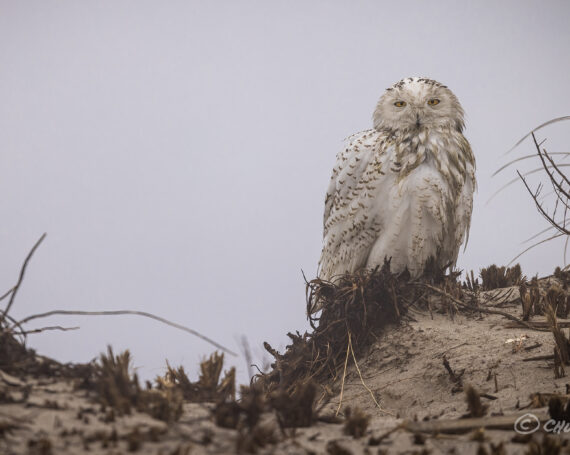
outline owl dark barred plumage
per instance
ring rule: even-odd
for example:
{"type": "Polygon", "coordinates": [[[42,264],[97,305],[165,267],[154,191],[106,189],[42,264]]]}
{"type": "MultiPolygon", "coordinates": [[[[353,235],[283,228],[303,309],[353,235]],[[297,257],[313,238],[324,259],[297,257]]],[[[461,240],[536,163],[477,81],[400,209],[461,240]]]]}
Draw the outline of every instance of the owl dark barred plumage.
{"type": "Polygon", "coordinates": [[[380,99],[373,115],[374,128],[351,136],[345,149],[338,155],[326,196],[324,218],[324,244],[319,264],[319,278],[334,281],[336,276],[364,268],[371,269],[391,258],[391,268],[395,273],[407,268],[413,277],[420,276],[429,258],[433,257],[439,267],[456,262],[461,243],[467,242],[475,186],[475,160],[468,141],[462,134],[464,126],[463,110],[456,96],[444,85],[431,79],[414,77],[403,79],[386,90],[380,99]]]}

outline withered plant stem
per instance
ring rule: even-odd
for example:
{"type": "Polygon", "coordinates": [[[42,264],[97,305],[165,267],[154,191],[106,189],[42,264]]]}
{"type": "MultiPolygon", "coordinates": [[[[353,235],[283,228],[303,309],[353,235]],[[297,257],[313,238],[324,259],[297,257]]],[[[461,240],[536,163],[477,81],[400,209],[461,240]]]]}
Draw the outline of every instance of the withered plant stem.
{"type": "Polygon", "coordinates": [[[384,410],[377,401],[373,392],[365,383],[358,365],[352,344],[350,335],[349,331],[349,337],[348,342],[350,350],[351,351],[353,360],[358,373],[362,384],[365,388],[370,394],[374,402],[381,412],[388,414],[395,417],[395,414],[389,411],[384,410]]]}

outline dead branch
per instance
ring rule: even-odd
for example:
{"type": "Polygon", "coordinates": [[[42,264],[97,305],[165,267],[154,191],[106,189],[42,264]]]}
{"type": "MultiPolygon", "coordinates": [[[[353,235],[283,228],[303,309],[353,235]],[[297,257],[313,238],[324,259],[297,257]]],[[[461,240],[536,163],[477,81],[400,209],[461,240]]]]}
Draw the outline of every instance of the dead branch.
{"type": "Polygon", "coordinates": [[[536,356],[522,359],[523,362],[537,361],[548,360],[552,360],[556,357],[553,355],[539,355],[541,356],[536,356]]]}
{"type": "MultiPolygon", "coordinates": [[[[404,428],[411,432],[434,433],[465,433],[479,428],[512,430],[516,422],[521,417],[521,413],[514,415],[490,416],[452,420],[436,420],[421,422],[405,422],[404,428]]],[[[550,418],[546,413],[534,413],[539,422],[544,422],[550,418]]]]}
{"type": "Polygon", "coordinates": [[[570,194],[569,194],[563,189],[561,185],[557,183],[554,177],[554,173],[548,169],[553,169],[566,183],[566,184],[570,185],[570,180],[560,171],[559,167],[544,149],[541,150],[540,145],[537,141],[534,132],[532,135],[535,146],[542,163],[553,184],[562,192],[566,198],[570,198],[570,194]],[[548,166],[545,161],[544,158],[548,160],[551,165],[552,166],[548,166]]]}
{"type": "Polygon", "coordinates": [[[550,214],[544,207],[540,195],[543,185],[539,184],[536,190],[532,191],[529,185],[523,175],[518,170],[517,173],[531,196],[539,212],[549,223],[553,227],[562,235],[570,235],[570,231],[566,226],[566,215],[569,208],[570,194],[570,190],[564,187],[564,185],[570,187],[570,179],[562,172],[560,168],[567,165],[557,164],[547,151],[541,148],[533,131],[531,134],[532,138],[544,171],[548,177],[556,197],[554,208],[550,214]],[[564,211],[563,222],[556,222],[558,207],[563,205],[564,211]]]}
{"type": "Polygon", "coordinates": [[[523,175],[517,170],[518,177],[520,178],[534,201],[538,211],[548,222],[563,234],[568,235],[570,234],[570,231],[561,226],[557,224],[554,218],[555,215],[550,216],[543,206],[538,200],[542,186],[540,183],[535,192],[533,192],[527,182],[523,175]]]}
{"type": "Polygon", "coordinates": [[[14,291],[15,287],[13,287],[9,289],[6,293],[1,296],[0,297],[0,301],[4,299],[8,296],[14,291]]]}
{"type": "Polygon", "coordinates": [[[48,234],[44,233],[38,240],[32,248],[28,254],[21,268],[19,277],[17,282],[15,286],[2,297],[2,298],[6,297],[10,292],[11,294],[10,299],[6,308],[2,313],[0,323],[3,323],[14,301],[19,288],[23,280],[27,266],[30,260],[34,253],[46,236],[48,234]]]}
{"type": "MultiPolygon", "coordinates": [[[[182,330],[195,336],[211,344],[217,348],[233,356],[237,356],[237,354],[229,349],[220,344],[208,337],[194,330],[187,327],[168,320],[148,312],[131,310],[101,311],[85,311],[63,310],[53,310],[43,313],[31,315],[19,321],[18,324],[22,325],[32,320],[57,315],[73,315],[96,316],[134,315],[146,317],[158,321],[175,328],[182,330]]],[[[13,329],[12,325],[9,330],[13,329]]]]}
{"type": "Polygon", "coordinates": [[[43,313],[31,315],[18,322],[8,314],[10,309],[14,302],[19,288],[23,281],[28,264],[31,258],[39,246],[48,234],[44,233],[34,245],[26,257],[20,271],[19,277],[17,283],[8,291],[4,295],[0,296],[0,301],[10,295],[10,299],[4,311],[0,311],[0,328],[4,329],[13,334],[25,337],[27,334],[38,333],[47,330],[74,330],[78,327],[66,328],[59,326],[53,326],[27,331],[22,328],[23,324],[35,319],[47,317],[54,315],[85,315],[90,316],[107,315],[136,315],[150,318],[187,332],[211,344],[217,348],[233,356],[237,356],[236,353],[227,348],[208,337],[192,329],[147,312],[130,310],[102,311],[97,312],[89,311],[55,310],[43,313]],[[12,325],[9,327],[5,320],[11,321],[12,325]],[[15,326],[19,328],[19,331],[14,331],[15,326]]]}

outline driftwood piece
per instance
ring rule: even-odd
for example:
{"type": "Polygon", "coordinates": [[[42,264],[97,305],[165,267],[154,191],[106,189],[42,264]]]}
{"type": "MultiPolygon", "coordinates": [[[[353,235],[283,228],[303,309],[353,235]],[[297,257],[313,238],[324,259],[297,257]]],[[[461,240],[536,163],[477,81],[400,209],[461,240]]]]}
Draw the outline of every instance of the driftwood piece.
{"type": "MultiPolygon", "coordinates": [[[[538,329],[542,330],[544,329],[548,329],[551,327],[547,321],[531,321],[527,322],[527,325],[517,322],[513,321],[505,324],[504,327],[507,328],[522,328],[524,327],[534,329],[538,329]]],[[[559,328],[570,328],[570,321],[566,320],[567,321],[558,319],[557,322],[559,328]]]]}
{"type": "MultiPolygon", "coordinates": [[[[490,429],[513,430],[516,422],[521,417],[525,415],[525,412],[520,414],[475,418],[471,418],[452,420],[437,420],[417,422],[406,422],[403,427],[411,432],[432,433],[465,433],[481,428],[490,429]]],[[[551,418],[547,414],[542,412],[533,414],[542,424],[551,418]]]]}

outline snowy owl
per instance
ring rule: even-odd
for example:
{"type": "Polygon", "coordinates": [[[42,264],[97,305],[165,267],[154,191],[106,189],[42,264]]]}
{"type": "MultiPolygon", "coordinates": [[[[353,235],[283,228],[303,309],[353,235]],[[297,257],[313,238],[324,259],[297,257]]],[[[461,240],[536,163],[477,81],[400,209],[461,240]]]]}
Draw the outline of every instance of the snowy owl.
{"type": "Polygon", "coordinates": [[[461,244],[467,242],[475,184],[475,161],[469,143],[462,133],[464,126],[464,112],[456,96],[444,85],[431,79],[414,77],[401,80],[386,90],[379,100],[373,115],[373,128],[351,136],[345,149],[338,154],[325,200],[323,249],[319,263],[319,278],[330,281],[346,272],[354,272],[362,268],[371,269],[390,259],[392,272],[401,272],[407,268],[413,278],[421,275],[429,258],[433,258],[436,265],[442,268],[449,264],[455,264],[461,244]]]}

